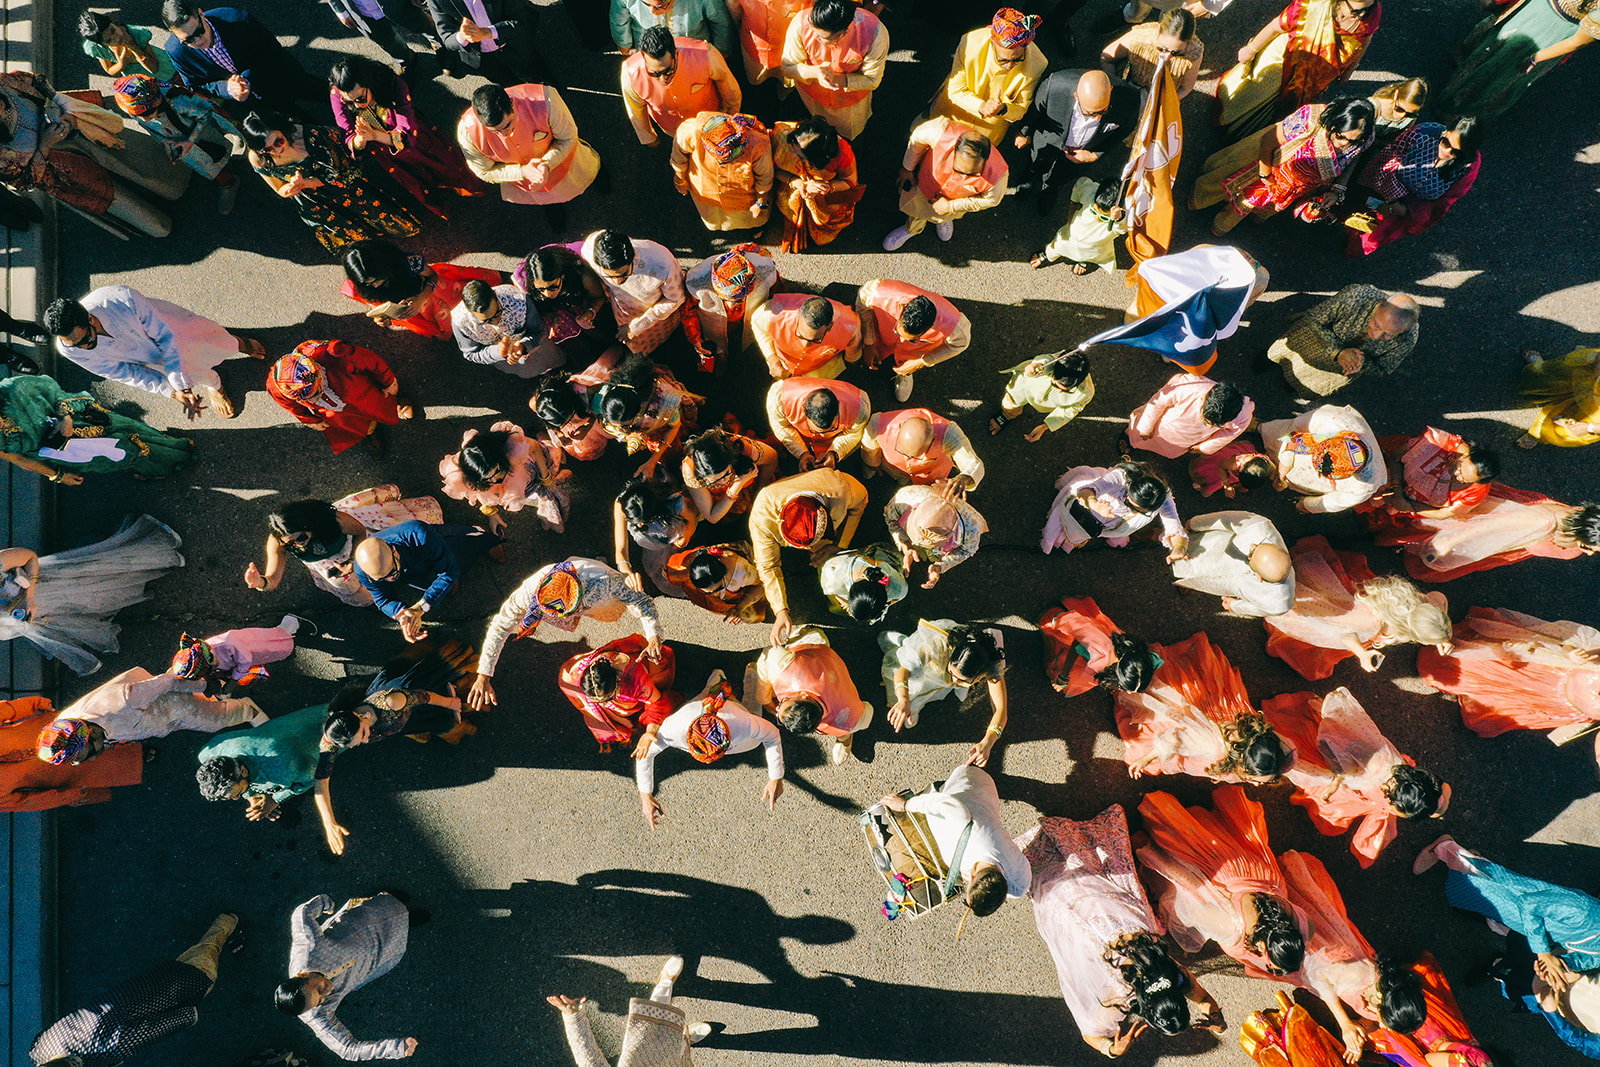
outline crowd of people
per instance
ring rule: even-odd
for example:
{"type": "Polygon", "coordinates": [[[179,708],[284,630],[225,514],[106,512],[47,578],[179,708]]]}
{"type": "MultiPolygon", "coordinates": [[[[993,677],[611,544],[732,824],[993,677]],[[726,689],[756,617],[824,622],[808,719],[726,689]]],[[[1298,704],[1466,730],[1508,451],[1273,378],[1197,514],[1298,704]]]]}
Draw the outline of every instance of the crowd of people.
{"type": "MultiPolygon", "coordinates": [[[[917,382],[957,373],[975,330],[956,300],[899,278],[872,278],[845,301],[800,290],[781,277],[779,257],[825,246],[854,224],[867,181],[851,144],[870,126],[890,47],[882,6],[834,0],[612,0],[607,26],[572,4],[585,43],[621,53],[619,124],[665,155],[651,187],[683,194],[722,249],[688,265],[645,233],[568,231],[565,206],[620,179],[582,135],[541,48],[537,8],[514,0],[326,0],[334,16],[392,61],[342,55],[319,80],[251,13],[164,0],[156,26],[85,12],[82,48],[114,82],[111,98],[60,91],[34,73],[0,75],[0,176],[13,191],[37,189],[123,235],[166,236],[174,222],[152,199],[179,195],[193,172],[215,183],[218,212],[233,212],[246,166],[293,209],[346,274],[343,292],[376,327],[410,332],[508,376],[494,420],[469,428],[437,465],[443,495],[482,515],[475,525],[448,523],[439,498],[393,484],[274,505],[261,558],[241,567],[247,588],[271,594],[298,560],[321,591],[392,620],[408,650],[324,704],[271,714],[239,690],[293,655],[306,620],[179,638],[170,665],[127,668],[59,711],[43,698],[9,702],[5,730],[25,759],[8,761],[9,810],[105,801],[141,776],[140,743],[186,729],[216,735],[199,751],[198,792],[267,821],[308,792],[332,855],[347,847],[329,784],[341,752],[400,734],[462,743],[477,712],[521,698],[494,680],[515,639],[593,619],[638,630],[566,658],[552,682],[602,747],[631,753],[642,820],[659,824],[656,761],[674,749],[703,764],[762,748],[761,804],[777,808],[794,735],[820,735],[832,764],[847,764],[864,730],[911,731],[930,708],[988,704],[986,728],[935,789],[886,795],[866,813],[882,830],[886,914],[958,902],[978,919],[1028,895],[1083,1040],[1114,1057],[1143,1035],[1239,1027],[1259,1064],[1355,1062],[1369,1050],[1402,1065],[1492,1067],[1437,961],[1380,954],[1348,917],[1342,888],[1313,854],[1273,849],[1256,788],[1283,781],[1314,824],[1369,867],[1408,821],[1447,816],[1453,787],[1400,751],[1346,685],[1260,698],[1206,632],[1165,645],[1126,632],[1095,603],[1092,575],[1040,618],[1042,663],[983,620],[919,615],[917,598],[983,549],[984,442],[1022,419],[1030,448],[1095,402],[1092,343],[1061,347],[1012,365],[975,427],[910,400],[917,382]],[[1083,822],[1048,815],[1013,840],[988,766],[1011,723],[1007,671],[1027,663],[1067,699],[1107,690],[1130,776],[1186,775],[1216,782],[1208,804],[1187,806],[1159,787],[1083,822]],[[518,526],[558,534],[597,491],[611,497],[612,546],[580,545],[521,579],[479,635],[452,633],[427,618],[478,564],[501,563],[518,526]],[[508,271],[427,261],[403,244],[464,199],[498,194],[508,219],[536,204],[557,236],[508,271]],[[740,676],[683,677],[656,597],[677,598],[767,638],[740,676]],[[1321,1003],[1321,1020],[1290,1002],[1230,1021],[1184,960],[1212,944],[1253,977],[1301,988],[1321,1003]],[[480,79],[452,130],[418,111],[407,78],[434,61],[445,76],[480,79]],[[765,426],[745,425],[720,402],[725,384],[766,369],[765,426]],[[883,655],[876,677],[854,673],[828,637],[840,628],[870,629],[883,655]],[[621,486],[598,486],[583,468],[616,444],[640,463],[621,486]],[[769,80],[793,118],[769,120],[741,110],[769,80]],[[879,508],[865,484],[882,473],[894,484],[879,508]],[[901,406],[878,410],[868,390],[881,383],[901,406]]],[[[1045,554],[1158,543],[1176,583],[1260,624],[1264,649],[1313,684],[1413,644],[1419,673],[1481,737],[1527,728],[1568,742],[1600,721],[1600,637],[1589,625],[1445,600],[1453,578],[1537,557],[1574,561],[1600,552],[1600,506],[1501,484],[1497,452],[1443,426],[1374,424],[1337,395],[1359,379],[1393,374],[1419,347],[1425,310],[1415,298],[1353,280],[1291,322],[1254,360],[1255,385],[1218,374],[1219,346],[1269,284],[1269,266],[1224,243],[1133,256],[1127,339],[1173,364],[1126,421],[1116,454],[1057,473],[1038,548],[1045,554]],[[1308,517],[1355,514],[1371,541],[1287,538],[1245,498],[1277,491],[1308,517]],[[1183,479],[1224,509],[1184,516],[1172,480],[1183,479]]],[[[1354,267],[1398,238],[1422,238],[1474,184],[1488,126],[1600,28],[1589,0],[1513,0],[1474,31],[1441,92],[1414,76],[1361,96],[1339,89],[1381,24],[1377,0],[1295,0],[1241,49],[1217,87],[1214,120],[1228,138],[1187,193],[1220,242],[1249,216],[1344,227],[1354,267]]],[[[894,186],[902,221],[881,239],[887,252],[1017,196],[1063,224],[1029,264],[1115,271],[1142,213],[1123,170],[1129,143],[1165,94],[1192,95],[1205,57],[1199,31],[1229,0],[1135,0],[1115,14],[1097,68],[1048,71],[1039,16],[1007,7],[959,39],[946,81],[910,131],[894,186]]],[[[238,415],[217,367],[244,360],[276,403],[339,452],[386,453],[388,428],[422,415],[421,399],[379,352],[338,337],[308,339],[279,355],[168,298],[109,283],[0,326],[93,375],[173,401],[165,421],[238,415]]],[[[1416,873],[1444,864],[1447,900],[1510,931],[1493,976],[1573,1048],[1600,1058],[1600,900],[1498,867],[1443,834],[1417,857],[1416,873]]],[[[60,553],[2,550],[5,638],[23,638],[82,677],[118,650],[116,614],[184,561],[178,532],[143,514],[105,541],[60,553]]],[[[108,475],[168,478],[195,462],[195,443],[64,388],[11,348],[0,390],[0,457],[67,487],[108,475]]],[[[343,997],[396,967],[424,913],[393,890],[339,904],[320,893],[294,911],[289,968],[274,1001],[346,1060],[411,1057],[417,1037],[359,1040],[338,1019],[343,997]]],[[[222,914],[193,948],[54,1023],[33,1046],[36,1065],[114,1064],[195,1021],[239,916],[222,914]]],[[[1591,347],[1555,359],[1524,351],[1523,393],[1540,414],[1518,447],[1600,442],[1600,366],[1591,347]]],[[[683,1062],[711,1029],[670,1004],[684,960],[670,958],[650,999],[631,1002],[623,1062],[683,1062]]],[[[579,1067],[603,1063],[580,998],[552,995],[579,1067]]],[[[1059,38],[1076,2],[1046,12],[1059,38]]]]}

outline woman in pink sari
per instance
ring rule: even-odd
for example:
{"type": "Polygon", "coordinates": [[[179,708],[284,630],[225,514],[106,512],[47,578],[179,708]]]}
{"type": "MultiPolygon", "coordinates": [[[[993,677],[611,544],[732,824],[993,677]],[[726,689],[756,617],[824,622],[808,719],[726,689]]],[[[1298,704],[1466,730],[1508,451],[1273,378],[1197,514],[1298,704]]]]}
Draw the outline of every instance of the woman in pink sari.
{"type": "MultiPolygon", "coordinates": [[[[1448,656],[1425,650],[1418,658],[1418,673],[1427,684],[1458,699],[1464,723],[1482,737],[1493,737],[1515,729],[1546,730],[1557,745],[1591,730],[1600,719],[1600,631],[1568,621],[1547,622],[1518,612],[1474,607],[1458,628],[1458,639],[1448,656]]],[[[1600,740],[1597,736],[1597,755],[1600,759],[1600,740]]]]}
{"type": "Polygon", "coordinates": [[[525,435],[521,427],[505,420],[494,424],[486,435],[473,428],[464,433],[459,451],[445,456],[438,465],[446,496],[472,504],[490,519],[491,532],[503,534],[506,524],[501,512],[517,512],[529,507],[545,529],[562,532],[569,508],[569,496],[560,485],[570,473],[561,468],[562,449],[525,435]]]}
{"type": "Polygon", "coordinates": [[[1135,692],[1142,691],[1151,681],[1160,663],[1145,642],[1124,633],[1107,617],[1091,597],[1064,597],[1061,607],[1048,609],[1037,624],[1045,639],[1048,656],[1046,672],[1051,685],[1065,696],[1071,697],[1092,691],[1097,687],[1135,692]]]}
{"type": "Polygon", "coordinates": [[[1111,1058],[1122,1055],[1136,1038],[1149,1029],[1170,1036],[1192,1027],[1223,1033],[1222,1009],[1187,969],[1173,959],[1137,874],[1124,809],[1115,804],[1086,822],[1046,816],[1019,840],[1032,869],[1031,895],[1037,927],[1056,964],[1062,994],[1084,1041],[1111,1058]]]}
{"type": "Polygon", "coordinates": [[[1492,487],[1485,502],[1468,516],[1417,520],[1418,537],[1407,542],[1403,549],[1406,572],[1419,581],[1438,583],[1534,557],[1570,560],[1600,552],[1600,504],[1566,505],[1537,493],[1497,484],[1492,487]]]}
{"type": "Polygon", "coordinates": [[[1383,662],[1382,648],[1401,643],[1428,644],[1448,653],[1451,633],[1447,599],[1439,592],[1425,594],[1401,577],[1376,577],[1360,553],[1337,551],[1319,534],[1299,540],[1291,549],[1296,583],[1294,608],[1288,613],[1263,619],[1268,635],[1267,652],[1280,658],[1310,681],[1329,677],[1341,661],[1355,656],[1365,671],[1375,672],[1383,662]]]}
{"type": "Polygon", "coordinates": [[[1419,524],[1422,520],[1466,517],[1486,501],[1500,467],[1498,454],[1455,435],[1429,426],[1422,434],[1411,438],[1385,437],[1378,439],[1390,477],[1390,482],[1356,509],[1379,545],[1398,545],[1427,538],[1419,524]]]}
{"type": "Polygon", "coordinates": [[[1400,1028],[1380,1027],[1369,1034],[1369,1041],[1376,1051],[1401,1067],[1493,1067],[1493,1062],[1474,1037],[1435,958],[1425,951],[1411,969],[1425,1002],[1425,1018],[1420,1026],[1408,1032],[1400,1028]]]}
{"type": "Polygon", "coordinates": [[[1413,760],[1399,752],[1345,687],[1322,697],[1306,692],[1281,695],[1264,702],[1262,712],[1274,728],[1295,739],[1296,759],[1284,775],[1297,789],[1291,802],[1305,809],[1321,833],[1335,837],[1356,825],[1349,849],[1364,869],[1371,866],[1380,852],[1397,837],[1398,819],[1441,818],[1450,803],[1450,787],[1434,775],[1415,766],[1413,760]]]}
{"type": "Polygon", "coordinates": [[[634,751],[635,758],[642,758],[654,741],[660,724],[677,708],[682,698],[672,687],[675,679],[675,657],[672,647],[662,644],[659,658],[652,660],[646,654],[647,640],[636,633],[610,642],[597,649],[571,658],[561,666],[558,687],[583,716],[585,724],[605,753],[613,743],[629,744],[641,726],[644,733],[634,751]]]}

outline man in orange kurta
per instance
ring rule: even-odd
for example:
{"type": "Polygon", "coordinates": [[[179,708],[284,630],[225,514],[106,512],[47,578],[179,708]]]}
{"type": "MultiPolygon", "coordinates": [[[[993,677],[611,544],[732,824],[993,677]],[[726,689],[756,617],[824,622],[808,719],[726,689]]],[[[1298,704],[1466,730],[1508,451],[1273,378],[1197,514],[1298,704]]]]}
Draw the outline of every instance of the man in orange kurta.
{"type": "Polygon", "coordinates": [[[751,331],[774,379],[802,376],[816,378],[837,378],[847,362],[856,362],[860,359],[861,335],[859,318],[849,306],[826,298],[799,294],[785,294],[774,297],[751,316],[751,331]]]}
{"type": "Polygon", "coordinates": [[[766,649],[754,663],[760,705],[771,710],[781,725],[793,733],[820,733],[833,738],[830,755],[833,764],[842,764],[851,754],[854,734],[870,726],[875,709],[862,699],[841,657],[828,645],[826,637],[816,630],[807,630],[790,638],[786,644],[766,649]]]}
{"type": "Polygon", "coordinates": [[[705,112],[684,121],[675,133],[671,161],[678,193],[691,196],[708,230],[754,229],[764,226],[770,215],[774,174],[770,135],[760,121],[749,115],[705,112]]]}
{"type": "Polygon", "coordinates": [[[641,144],[654,147],[661,142],[653,126],[672,137],[683,121],[704,112],[738,113],[742,100],[741,90],[722,54],[710,43],[687,37],[674,38],[665,26],[652,26],[642,32],[639,49],[622,62],[621,89],[627,113],[641,144]]]}
{"type": "Polygon", "coordinates": [[[791,19],[784,42],[780,66],[785,80],[797,88],[810,114],[824,117],[844,138],[853,139],[861,133],[872,113],[872,93],[883,81],[890,36],[877,17],[845,0],[818,0],[791,19]]]}
{"type": "Polygon", "coordinates": [[[849,383],[814,377],[793,377],[775,383],[768,392],[766,406],[770,429],[777,440],[799,460],[802,472],[823,466],[834,467],[859,446],[871,411],[870,400],[863,390],[849,383]]]}
{"type": "Polygon", "coordinates": [[[953,478],[954,488],[963,491],[975,489],[984,477],[985,469],[964,432],[954,423],[925,408],[911,408],[879,413],[870,420],[862,444],[862,460],[868,477],[883,468],[900,484],[937,485],[953,478]]]}
{"type": "Polygon", "coordinates": [[[943,296],[899,280],[874,279],[859,288],[855,309],[861,321],[864,354],[869,366],[877,366],[892,359],[896,399],[902,403],[911,397],[911,374],[949,359],[965,350],[971,343],[971,321],[943,296]]]}

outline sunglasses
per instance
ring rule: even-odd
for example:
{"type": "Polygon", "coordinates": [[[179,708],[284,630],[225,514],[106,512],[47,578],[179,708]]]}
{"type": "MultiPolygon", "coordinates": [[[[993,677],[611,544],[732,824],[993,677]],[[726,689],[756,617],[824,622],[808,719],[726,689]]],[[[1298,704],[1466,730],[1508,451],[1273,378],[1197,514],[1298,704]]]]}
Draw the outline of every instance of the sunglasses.
{"type": "Polygon", "coordinates": [[[677,70],[677,63],[675,62],[669,66],[659,70],[652,70],[646,69],[647,76],[653,79],[668,79],[674,76],[677,70]]]}
{"type": "Polygon", "coordinates": [[[184,45],[193,45],[205,35],[206,26],[202,19],[193,31],[179,31],[175,34],[184,45]]]}
{"type": "Polygon", "coordinates": [[[266,147],[268,152],[272,154],[276,154],[287,149],[289,144],[287,139],[283,134],[279,133],[269,140],[266,147]]]}

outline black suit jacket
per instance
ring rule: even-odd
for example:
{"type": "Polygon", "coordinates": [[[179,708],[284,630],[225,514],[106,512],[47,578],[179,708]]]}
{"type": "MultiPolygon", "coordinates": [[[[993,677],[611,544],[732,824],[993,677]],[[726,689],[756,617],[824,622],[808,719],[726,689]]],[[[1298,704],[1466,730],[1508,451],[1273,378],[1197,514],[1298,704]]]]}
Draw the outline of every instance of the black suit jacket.
{"type": "MultiPolygon", "coordinates": [[[[203,13],[240,73],[247,73],[253,99],[237,105],[242,111],[259,103],[282,109],[292,109],[294,100],[326,100],[326,85],[313,80],[270,32],[245,11],[233,8],[216,8],[203,13]]],[[[227,82],[231,73],[196,49],[183,44],[174,33],[163,45],[184,81],[190,87],[210,93],[231,105],[235,103],[227,92],[227,82]]]]}
{"type": "MultiPolygon", "coordinates": [[[[464,47],[456,35],[463,19],[471,17],[464,0],[426,0],[427,10],[441,43],[450,50],[479,52],[479,46],[464,47]]],[[[508,20],[518,21],[517,29],[508,34],[502,31],[498,42],[502,48],[512,46],[512,41],[526,36],[533,27],[538,12],[525,0],[483,0],[484,8],[491,21],[497,23],[508,20]]]]}
{"type": "MultiPolygon", "coordinates": [[[[1030,138],[1030,155],[1037,165],[1041,156],[1060,152],[1065,146],[1073,109],[1078,81],[1085,71],[1081,69],[1057,70],[1043,80],[1036,91],[1032,107],[1011,132],[1030,138]]],[[[1114,83],[1109,106],[1086,144],[1077,147],[1098,152],[1115,143],[1126,139],[1136,128],[1141,112],[1141,94],[1139,89],[1114,83]]]]}

